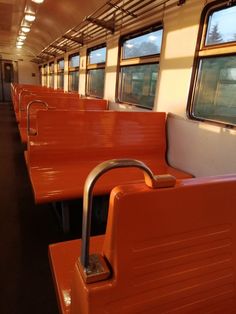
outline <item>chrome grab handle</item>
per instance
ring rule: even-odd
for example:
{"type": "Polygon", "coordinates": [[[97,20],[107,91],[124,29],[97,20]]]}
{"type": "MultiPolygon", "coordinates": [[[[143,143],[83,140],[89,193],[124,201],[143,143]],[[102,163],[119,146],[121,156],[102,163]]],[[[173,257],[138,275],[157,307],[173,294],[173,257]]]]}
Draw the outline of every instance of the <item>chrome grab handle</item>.
{"type": "Polygon", "coordinates": [[[112,159],[99,164],[90,172],[85,182],[84,188],[83,201],[83,216],[82,239],[81,256],[78,265],[84,280],[88,283],[106,279],[110,274],[108,269],[104,270],[104,265],[105,261],[103,261],[100,255],[94,254],[89,257],[90,237],[91,222],[92,208],[92,203],[93,189],[97,180],[105,173],[113,169],[118,168],[135,167],[143,170],[145,179],[145,183],[151,188],[165,187],[174,186],[175,182],[175,177],[169,175],[165,175],[155,176],[148,166],[144,163],[138,160],[130,159],[112,159]],[[106,272],[105,276],[98,274],[103,271],[106,272]]]}
{"type": "Polygon", "coordinates": [[[27,106],[27,133],[28,135],[32,135],[34,134],[30,134],[30,109],[33,103],[39,103],[43,105],[48,109],[48,103],[44,101],[40,100],[34,100],[30,102],[29,102],[27,106]]]}
{"type": "Polygon", "coordinates": [[[21,102],[22,94],[25,93],[30,95],[31,93],[31,92],[25,89],[24,89],[20,91],[19,94],[19,109],[20,111],[24,111],[25,109],[21,107],[21,102]]]}

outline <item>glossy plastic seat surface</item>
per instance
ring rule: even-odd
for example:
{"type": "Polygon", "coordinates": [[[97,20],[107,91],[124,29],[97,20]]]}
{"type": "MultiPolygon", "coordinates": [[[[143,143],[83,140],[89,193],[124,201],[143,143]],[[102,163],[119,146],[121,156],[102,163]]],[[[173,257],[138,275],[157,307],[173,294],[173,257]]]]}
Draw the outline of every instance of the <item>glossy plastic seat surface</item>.
{"type": "MultiPolygon", "coordinates": [[[[55,279],[57,286],[57,293],[63,295],[62,290],[70,290],[71,303],[66,304],[67,313],[76,314],[113,314],[120,313],[128,314],[141,313],[160,314],[165,313],[188,314],[205,314],[236,313],[236,245],[236,213],[234,205],[236,201],[236,175],[227,175],[215,177],[200,178],[177,181],[176,186],[169,188],[151,189],[143,184],[131,184],[114,188],[111,193],[107,228],[101,250],[101,239],[91,238],[92,252],[101,253],[108,262],[112,271],[112,276],[107,280],[87,285],[83,280],[77,265],[72,266],[73,262],[77,260],[76,256],[80,241],[60,243],[50,246],[50,251],[55,279]],[[76,253],[72,246],[76,245],[76,253]]],[[[65,305],[65,300],[61,297],[61,303],[65,305]]]]}
{"type": "MultiPolygon", "coordinates": [[[[91,170],[98,164],[106,160],[117,158],[128,158],[142,160],[157,174],[164,174],[169,173],[179,178],[191,177],[191,175],[168,166],[165,159],[166,147],[165,120],[165,113],[155,112],[123,112],[113,111],[73,112],[59,111],[51,112],[39,111],[37,118],[37,136],[29,136],[28,149],[28,162],[30,177],[34,192],[35,199],[37,203],[63,200],[77,198],[82,196],[85,179],[91,170]]],[[[144,179],[137,169],[120,169],[112,171],[112,176],[104,176],[98,184],[95,190],[95,194],[105,194],[110,192],[114,185],[144,179]]]]}

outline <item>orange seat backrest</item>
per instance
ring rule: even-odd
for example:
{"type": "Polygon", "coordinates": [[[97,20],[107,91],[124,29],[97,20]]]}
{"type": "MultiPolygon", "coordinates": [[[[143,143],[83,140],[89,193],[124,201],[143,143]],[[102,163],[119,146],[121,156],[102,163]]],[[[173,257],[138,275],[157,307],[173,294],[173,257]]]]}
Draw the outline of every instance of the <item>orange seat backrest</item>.
{"type": "Polygon", "coordinates": [[[157,160],[165,160],[166,141],[165,128],[165,113],[155,112],[135,112],[101,111],[42,111],[37,112],[37,136],[29,136],[28,149],[31,167],[36,162],[44,163],[46,150],[47,159],[61,162],[65,158],[75,159],[78,162],[89,162],[89,160],[95,160],[97,164],[102,161],[114,158],[137,158],[144,155],[149,156],[157,160]]]}
{"type": "Polygon", "coordinates": [[[14,93],[13,102],[15,111],[18,112],[19,110],[19,96],[22,90],[27,91],[28,95],[30,93],[54,93],[54,90],[45,87],[39,86],[30,85],[24,84],[16,84],[14,87],[14,93]]]}
{"type": "Polygon", "coordinates": [[[236,200],[236,175],[191,179],[177,181],[176,187],[151,190],[143,184],[121,186],[114,189],[111,193],[107,229],[102,252],[110,264],[112,271],[112,277],[108,280],[85,285],[76,265],[73,277],[72,289],[71,314],[79,313],[83,314],[120,313],[124,314],[143,313],[153,314],[166,313],[184,314],[191,313],[197,314],[214,313],[236,313],[236,212],[235,208],[236,200]]]}
{"type": "MultiPolygon", "coordinates": [[[[29,95],[24,95],[22,98],[22,106],[21,106],[24,110],[20,112],[20,118],[19,116],[20,123],[20,127],[26,127],[27,121],[27,112],[26,110],[28,103],[36,99],[47,103],[49,107],[49,110],[61,109],[62,110],[104,110],[108,109],[108,101],[103,99],[80,99],[79,95],[75,96],[73,94],[67,95],[69,94],[64,94],[63,96],[59,95],[53,95],[51,94],[46,96],[45,94],[41,96],[29,95]]],[[[31,121],[33,116],[35,117],[37,111],[45,108],[43,104],[34,103],[31,107],[30,111],[30,115],[31,121]]]]}
{"type": "Polygon", "coordinates": [[[32,101],[37,99],[40,100],[47,102],[51,102],[56,103],[57,101],[58,100],[65,101],[65,99],[78,100],[80,99],[80,96],[77,94],[67,94],[59,92],[53,92],[53,93],[48,91],[44,92],[33,92],[33,90],[31,94],[23,94],[21,100],[20,109],[26,110],[28,103],[32,101]]]}

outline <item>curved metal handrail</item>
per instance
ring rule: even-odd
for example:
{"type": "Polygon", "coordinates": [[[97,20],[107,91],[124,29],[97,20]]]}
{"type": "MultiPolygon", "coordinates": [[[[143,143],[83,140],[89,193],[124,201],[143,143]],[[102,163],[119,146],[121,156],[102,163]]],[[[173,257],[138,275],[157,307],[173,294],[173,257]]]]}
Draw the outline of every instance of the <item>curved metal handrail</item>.
{"type": "Polygon", "coordinates": [[[32,105],[32,104],[37,103],[41,103],[39,104],[46,105],[44,106],[48,109],[49,106],[47,102],[40,100],[36,100],[38,99],[34,100],[28,103],[27,108],[27,134],[30,135],[31,135],[30,132],[30,109],[32,105]]]}
{"type": "Polygon", "coordinates": [[[29,90],[23,89],[19,92],[19,111],[24,111],[25,109],[21,107],[21,98],[23,93],[29,94],[30,96],[31,92],[29,90]]]}
{"type": "Polygon", "coordinates": [[[80,262],[82,265],[84,273],[88,270],[89,264],[89,258],[90,236],[91,223],[92,207],[92,203],[93,189],[96,182],[102,175],[112,169],[118,168],[135,167],[143,170],[146,184],[150,187],[153,188],[168,186],[173,186],[175,182],[175,178],[169,175],[161,176],[155,176],[148,166],[142,162],[138,160],[130,159],[112,159],[104,162],[95,167],[89,174],[85,182],[83,198],[83,219],[82,238],[82,242],[80,262]],[[163,183],[159,185],[159,179],[163,183]]]}

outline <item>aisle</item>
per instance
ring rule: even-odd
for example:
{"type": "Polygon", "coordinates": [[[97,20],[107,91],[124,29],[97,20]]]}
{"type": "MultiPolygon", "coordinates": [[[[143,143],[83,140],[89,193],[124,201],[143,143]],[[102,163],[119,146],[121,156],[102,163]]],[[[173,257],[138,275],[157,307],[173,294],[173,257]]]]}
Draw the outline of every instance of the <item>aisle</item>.
{"type": "Polygon", "coordinates": [[[15,121],[14,113],[10,104],[0,104],[0,198],[1,202],[0,219],[0,248],[1,252],[0,265],[1,286],[0,303],[0,313],[5,314],[33,314],[51,314],[58,313],[55,295],[49,265],[47,250],[48,244],[63,240],[63,236],[48,205],[35,206],[23,156],[23,150],[18,133],[17,125],[15,121]]]}

